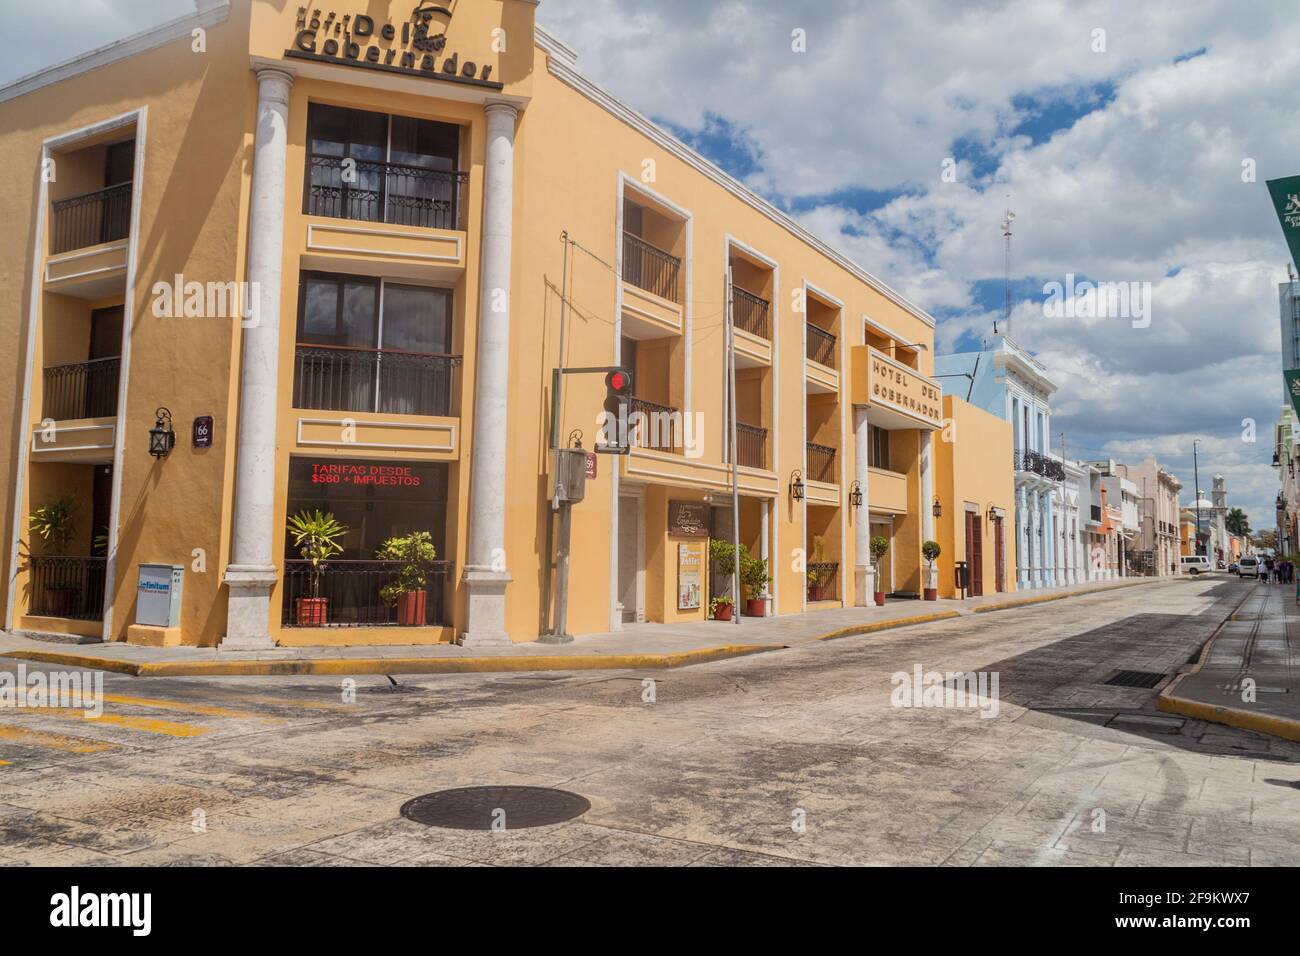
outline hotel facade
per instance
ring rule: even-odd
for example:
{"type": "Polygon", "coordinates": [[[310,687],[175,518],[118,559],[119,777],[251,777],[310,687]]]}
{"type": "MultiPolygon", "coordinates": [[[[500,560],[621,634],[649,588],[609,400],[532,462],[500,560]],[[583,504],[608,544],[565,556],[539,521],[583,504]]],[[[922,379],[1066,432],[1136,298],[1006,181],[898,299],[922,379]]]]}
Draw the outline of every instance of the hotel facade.
{"type": "MultiPolygon", "coordinates": [[[[948,480],[938,494],[935,460],[946,408],[933,369],[933,318],[581,75],[573,51],[535,26],[532,0],[348,3],[303,7],[264,0],[205,0],[196,13],[0,89],[0,154],[25,188],[5,194],[1,360],[12,377],[0,479],[5,494],[3,624],[20,633],[241,649],[288,645],[530,642],[552,629],[556,444],[591,453],[601,442],[605,368],[632,372],[630,454],[584,455],[585,487],[572,512],[567,631],[578,634],[705,618],[723,582],[710,573],[709,542],[735,534],[771,579],[748,592],[759,615],[872,603],[875,593],[917,596],[928,586],[921,552],[945,507],[977,509],[980,533],[1012,539],[1008,447],[959,446],[967,475],[1007,472],[1006,487],[976,494],[948,480]],[[292,517],[320,512],[343,527],[318,565],[287,530],[292,517]],[[172,600],[171,615],[145,614],[152,586],[172,600]],[[873,563],[869,544],[879,536],[889,549],[873,563]]],[[[988,589],[1015,587],[1014,540],[988,570],[988,589]]]]}

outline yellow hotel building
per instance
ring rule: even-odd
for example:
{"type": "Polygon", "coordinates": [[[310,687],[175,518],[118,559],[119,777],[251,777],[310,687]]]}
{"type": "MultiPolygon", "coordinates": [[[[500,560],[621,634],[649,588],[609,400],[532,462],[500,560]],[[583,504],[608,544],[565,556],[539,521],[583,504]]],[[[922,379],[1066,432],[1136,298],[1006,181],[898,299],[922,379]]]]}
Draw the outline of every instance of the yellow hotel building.
{"type": "MultiPolygon", "coordinates": [[[[601,374],[567,374],[553,397],[553,369],[623,366],[633,370],[631,454],[599,456],[573,517],[568,631],[578,634],[706,618],[715,584],[708,573],[708,537],[730,537],[734,454],[741,542],[772,572],[758,614],[872,603],[874,593],[919,594],[924,587],[921,542],[936,535],[935,447],[946,411],[933,370],[933,318],[578,73],[574,52],[535,26],[533,0],[349,0],[306,6],[282,0],[204,0],[196,13],[0,88],[0,156],[19,187],[0,194],[0,350],[11,384],[0,398],[10,428],[1,450],[5,627],[43,635],[247,649],[283,645],[531,642],[549,629],[553,398],[561,444],[595,447],[606,390],[601,374]],[[329,561],[313,570],[286,529],[302,511],[329,513],[345,528],[329,561]],[[425,531],[437,555],[403,565],[392,542],[425,531]],[[868,543],[874,535],[890,542],[873,580],[868,543]],[[150,587],[176,603],[159,621],[150,587]],[[176,569],[170,587],[141,570],[176,569]],[[727,355],[734,354],[736,401],[727,387],[727,355]]],[[[995,442],[989,467],[1010,461],[995,442]]],[[[959,487],[943,507],[963,508],[959,487]]]]}

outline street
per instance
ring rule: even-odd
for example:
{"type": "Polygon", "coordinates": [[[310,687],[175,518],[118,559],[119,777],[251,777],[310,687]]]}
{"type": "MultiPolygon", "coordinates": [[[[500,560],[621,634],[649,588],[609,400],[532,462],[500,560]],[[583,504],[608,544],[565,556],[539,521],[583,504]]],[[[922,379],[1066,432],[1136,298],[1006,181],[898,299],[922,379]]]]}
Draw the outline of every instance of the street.
{"type": "Polygon", "coordinates": [[[1258,584],[1214,574],[831,641],[677,670],[356,678],[354,704],[344,678],[145,678],[105,675],[103,717],[37,708],[0,711],[0,862],[9,865],[541,865],[1300,865],[1300,744],[1157,712],[1158,689],[1104,684],[1118,670],[1174,675],[1258,584]],[[433,828],[400,816],[402,806],[416,796],[453,788],[506,785],[559,788],[590,802],[584,814],[540,827],[511,826],[511,809],[472,829],[433,828]],[[994,699],[953,706],[897,706],[917,669],[927,672],[982,672],[996,680],[994,699]]]}

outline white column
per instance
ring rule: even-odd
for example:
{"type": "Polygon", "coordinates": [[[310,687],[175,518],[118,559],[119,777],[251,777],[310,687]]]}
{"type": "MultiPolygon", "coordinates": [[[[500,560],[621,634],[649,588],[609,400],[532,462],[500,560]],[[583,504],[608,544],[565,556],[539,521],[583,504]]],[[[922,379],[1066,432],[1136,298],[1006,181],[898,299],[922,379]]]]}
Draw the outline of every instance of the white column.
{"type": "MultiPolygon", "coordinates": [[[[935,540],[935,521],[933,513],[934,489],[933,444],[933,434],[930,430],[921,431],[920,442],[920,460],[919,464],[922,499],[922,541],[935,540]]],[[[924,588],[937,588],[938,568],[931,569],[929,564],[923,560],[921,568],[924,588]]],[[[956,508],[956,502],[948,502],[948,508],[956,508]]]]}
{"type": "Polygon", "coordinates": [[[855,461],[854,478],[858,482],[863,501],[861,506],[853,510],[855,567],[855,606],[874,606],[874,571],[871,563],[868,479],[870,447],[868,409],[862,406],[853,406],[855,461]]]}
{"type": "Polygon", "coordinates": [[[505,590],[510,581],[505,550],[505,520],[507,437],[507,397],[510,385],[509,352],[514,150],[517,107],[503,103],[490,103],[485,108],[487,123],[480,292],[471,461],[468,560],[462,576],[467,590],[467,623],[460,644],[470,647],[511,643],[505,628],[505,590]]]}
{"type": "Polygon", "coordinates": [[[275,646],[270,634],[270,595],[278,577],[273,561],[274,538],[284,525],[274,512],[282,260],[284,228],[288,103],[294,76],[280,69],[258,70],[258,103],[250,210],[247,278],[257,313],[244,319],[242,335],[242,355],[232,556],[223,578],[229,589],[226,632],[220,648],[235,650],[263,649],[275,646]]]}
{"type": "MultiPolygon", "coordinates": [[[[759,499],[761,508],[760,513],[760,559],[768,570],[770,575],[772,569],[770,558],[770,525],[773,502],[766,499],[759,499]]],[[[768,616],[772,614],[769,586],[765,585],[762,591],[762,595],[764,599],[764,615],[768,616]]]]}

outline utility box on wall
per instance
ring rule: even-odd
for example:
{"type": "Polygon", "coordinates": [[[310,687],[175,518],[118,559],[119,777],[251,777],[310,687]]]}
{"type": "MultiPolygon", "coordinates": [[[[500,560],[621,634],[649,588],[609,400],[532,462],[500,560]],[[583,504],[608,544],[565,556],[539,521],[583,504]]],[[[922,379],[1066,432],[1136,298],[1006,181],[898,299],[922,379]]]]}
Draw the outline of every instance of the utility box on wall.
{"type": "Polygon", "coordinates": [[[178,565],[158,564],[140,564],[137,593],[136,624],[164,628],[177,627],[180,623],[181,600],[184,568],[178,565]]]}

